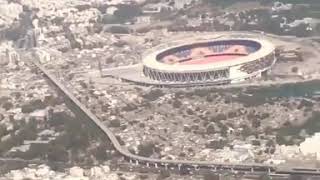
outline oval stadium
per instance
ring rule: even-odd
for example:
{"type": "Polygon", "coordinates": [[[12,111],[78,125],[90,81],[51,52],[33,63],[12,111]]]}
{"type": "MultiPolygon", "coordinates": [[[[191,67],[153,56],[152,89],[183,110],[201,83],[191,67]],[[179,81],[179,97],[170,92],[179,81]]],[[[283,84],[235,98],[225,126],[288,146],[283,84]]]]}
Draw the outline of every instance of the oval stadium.
{"type": "Polygon", "coordinates": [[[240,82],[246,80],[259,76],[267,72],[274,64],[276,60],[275,55],[275,49],[274,45],[265,39],[243,38],[230,38],[226,39],[219,39],[191,42],[184,44],[177,45],[153,52],[147,55],[143,60],[143,75],[148,78],[162,83],[171,84],[223,84],[240,82]]]}

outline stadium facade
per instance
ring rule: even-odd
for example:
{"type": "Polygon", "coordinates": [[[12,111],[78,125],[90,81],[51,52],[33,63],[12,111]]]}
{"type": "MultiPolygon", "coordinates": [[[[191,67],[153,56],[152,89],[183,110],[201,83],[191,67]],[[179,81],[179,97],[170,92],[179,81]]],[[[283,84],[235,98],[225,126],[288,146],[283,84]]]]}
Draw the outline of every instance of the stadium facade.
{"type": "Polygon", "coordinates": [[[171,84],[214,83],[232,83],[239,82],[259,76],[263,73],[268,71],[272,67],[276,61],[275,54],[275,48],[273,44],[265,39],[243,38],[230,38],[226,39],[210,40],[191,42],[187,43],[165,48],[161,50],[152,52],[143,58],[143,75],[146,77],[155,81],[171,84]]]}

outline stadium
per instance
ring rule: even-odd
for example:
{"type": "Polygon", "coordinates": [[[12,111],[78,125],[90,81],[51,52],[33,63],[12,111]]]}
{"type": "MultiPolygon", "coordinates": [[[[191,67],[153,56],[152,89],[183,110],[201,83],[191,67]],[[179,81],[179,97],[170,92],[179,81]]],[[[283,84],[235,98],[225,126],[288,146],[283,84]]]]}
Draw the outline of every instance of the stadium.
{"type": "Polygon", "coordinates": [[[273,44],[265,39],[257,38],[230,38],[224,39],[214,39],[202,41],[190,41],[187,43],[171,46],[166,48],[154,51],[146,55],[143,59],[143,76],[155,82],[158,82],[164,84],[223,84],[234,83],[244,81],[252,78],[261,76],[262,74],[267,73],[276,62],[275,53],[275,48],[273,44]]]}

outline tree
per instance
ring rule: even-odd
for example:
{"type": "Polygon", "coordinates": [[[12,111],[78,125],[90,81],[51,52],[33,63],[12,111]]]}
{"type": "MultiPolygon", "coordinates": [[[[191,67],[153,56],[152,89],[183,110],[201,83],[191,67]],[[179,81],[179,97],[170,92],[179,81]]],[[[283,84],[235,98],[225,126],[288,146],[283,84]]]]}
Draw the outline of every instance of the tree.
{"type": "Polygon", "coordinates": [[[153,153],[155,148],[155,144],[152,142],[145,142],[147,143],[140,144],[138,147],[138,154],[145,157],[150,157],[153,153]]]}
{"type": "Polygon", "coordinates": [[[141,8],[139,6],[133,5],[122,5],[117,8],[119,9],[114,12],[114,16],[118,17],[118,18],[127,21],[125,20],[130,20],[137,16],[139,16],[142,12],[141,8]]]}
{"type": "Polygon", "coordinates": [[[294,28],[291,32],[291,34],[296,36],[299,37],[306,37],[310,35],[311,33],[311,31],[307,30],[309,26],[308,24],[303,23],[299,25],[294,28]]]}
{"type": "Polygon", "coordinates": [[[95,149],[93,153],[97,160],[104,161],[109,160],[111,158],[106,151],[107,149],[107,145],[105,144],[101,144],[103,145],[100,145],[95,149]]]}
{"type": "Polygon", "coordinates": [[[212,134],[216,133],[216,129],[217,129],[214,123],[210,123],[207,127],[206,130],[207,134],[212,134]]]}
{"type": "Polygon", "coordinates": [[[13,104],[11,102],[7,101],[8,102],[3,103],[2,107],[7,111],[11,109],[12,107],[13,109],[13,104]]]}
{"type": "Polygon", "coordinates": [[[80,11],[84,11],[89,9],[92,7],[88,4],[79,4],[81,5],[77,5],[74,7],[80,11]]]}
{"type": "Polygon", "coordinates": [[[159,176],[158,175],[157,180],[163,180],[170,177],[170,172],[167,170],[161,170],[159,176]]]}
{"type": "Polygon", "coordinates": [[[21,109],[22,107],[21,111],[24,113],[30,113],[38,109],[44,109],[46,107],[45,103],[38,99],[37,99],[23,105],[22,105],[21,109]]]}
{"type": "Polygon", "coordinates": [[[189,115],[193,115],[194,113],[195,112],[191,109],[189,107],[186,111],[187,114],[189,115]]]}
{"type": "Polygon", "coordinates": [[[177,99],[175,99],[172,105],[173,105],[174,108],[180,108],[182,104],[181,101],[180,101],[177,99]]]}
{"type": "Polygon", "coordinates": [[[124,23],[124,20],[117,16],[112,15],[108,15],[106,14],[105,16],[104,14],[100,20],[102,24],[119,24],[124,23]]]}
{"type": "Polygon", "coordinates": [[[298,67],[295,66],[291,68],[291,72],[296,73],[298,72],[298,67]]]}
{"type": "Polygon", "coordinates": [[[257,128],[261,126],[261,123],[259,119],[256,118],[252,120],[252,126],[253,128],[257,128]]]}
{"type": "Polygon", "coordinates": [[[253,132],[251,128],[246,125],[242,125],[241,128],[242,128],[241,135],[245,137],[247,137],[253,134],[253,132]]]}
{"type": "Polygon", "coordinates": [[[4,115],[0,113],[0,120],[1,122],[4,118],[4,115]]]}
{"type": "Polygon", "coordinates": [[[57,113],[53,113],[49,123],[50,123],[51,126],[57,126],[65,124],[69,121],[72,120],[74,120],[74,118],[65,112],[55,112],[57,113]]]}
{"type": "Polygon", "coordinates": [[[64,162],[68,160],[68,153],[63,145],[55,143],[51,144],[50,144],[48,149],[47,156],[49,161],[54,161],[52,162],[58,161],[62,161],[64,162]]]}
{"type": "Polygon", "coordinates": [[[204,175],[204,180],[220,180],[220,175],[213,172],[206,172],[204,175]]]}
{"type": "Polygon", "coordinates": [[[213,97],[211,95],[207,95],[206,99],[208,103],[209,102],[212,102],[213,101],[213,97]]]}
{"type": "Polygon", "coordinates": [[[4,125],[0,125],[0,137],[1,137],[7,134],[8,132],[5,126],[4,125]]]}
{"type": "Polygon", "coordinates": [[[201,97],[207,97],[205,96],[209,95],[210,92],[206,89],[195,89],[194,94],[195,95],[201,97]]]}
{"type": "Polygon", "coordinates": [[[141,96],[144,98],[150,101],[154,101],[158,99],[160,97],[164,95],[164,92],[160,89],[154,89],[156,90],[152,90],[147,93],[141,96]]]}
{"type": "Polygon", "coordinates": [[[108,29],[107,30],[108,32],[116,34],[128,34],[130,33],[130,29],[128,27],[120,26],[112,26],[108,29]]]}

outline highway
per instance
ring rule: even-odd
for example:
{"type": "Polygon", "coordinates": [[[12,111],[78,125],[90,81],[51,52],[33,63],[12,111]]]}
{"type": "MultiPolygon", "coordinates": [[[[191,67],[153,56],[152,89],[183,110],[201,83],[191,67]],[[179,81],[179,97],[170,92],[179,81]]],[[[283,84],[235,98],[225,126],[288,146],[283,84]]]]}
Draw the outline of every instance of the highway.
{"type": "Polygon", "coordinates": [[[206,170],[214,172],[218,172],[225,171],[232,173],[259,174],[282,175],[320,175],[320,168],[314,169],[295,167],[279,167],[271,165],[261,164],[257,163],[249,164],[219,163],[206,161],[199,161],[177,160],[169,160],[157,159],[139,156],[131,153],[125,148],[121,146],[119,142],[116,137],[108,127],[101,121],[72,94],[56,77],[49,73],[43,66],[36,62],[32,62],[42,73],[45,78],[58,89],[61,94],[66,98],[65,101],[74,105],[78,111],[76,112],[80,112],[84,115],[96,125],[109,139],[118,153],[122,155],[125,160],[129,162],[133,165],[139,165],[154,169],[165,169],[179,171],[193,171],[206,170]]]}

